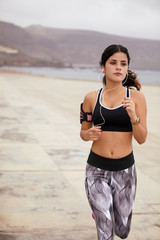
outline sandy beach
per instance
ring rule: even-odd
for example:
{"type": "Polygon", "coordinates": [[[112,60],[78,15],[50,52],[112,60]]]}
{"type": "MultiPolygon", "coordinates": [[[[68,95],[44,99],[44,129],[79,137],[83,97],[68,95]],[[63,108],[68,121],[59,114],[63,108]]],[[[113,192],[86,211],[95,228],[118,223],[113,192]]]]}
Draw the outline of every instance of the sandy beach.
{"type": "MultiPolygon", "coordinates": [[[[41,76],[35,76],[30,74],[14,73],[9,73],[4,71],[0,73],[0,194],[0,240],[43,240],[76,240],[96,240],[96,234],[95,223],[91,216],[91,211],[87,201],[84,186],[84,174],[87,156],[90,149],[91,143],[82,141],[79,136],[80,127],[79,120],[79,113],[80,105],[86,93],[93,90],[98,89],[103,85],[99,82],[75,80],[57,79],[41,76]]],[[[158,150],[160,145],[160,113],[159,109],[160,99],[160,86],[142,85],[142,91],[146,98],[148,110],[148,137],[145,144],[139,145],[134,141],[134,153],[136,161],[138,180],[137,192],[131,230],[128,240],[160,240],[160,173],[159,154],[158,150]]]]}

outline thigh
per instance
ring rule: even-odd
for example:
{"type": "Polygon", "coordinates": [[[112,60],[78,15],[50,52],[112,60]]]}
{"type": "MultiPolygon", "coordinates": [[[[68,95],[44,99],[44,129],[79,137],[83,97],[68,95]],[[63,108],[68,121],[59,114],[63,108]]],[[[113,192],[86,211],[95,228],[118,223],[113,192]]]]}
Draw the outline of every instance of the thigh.
{"type": "Polygon", "coordinates": [[[86,189],[87,197],[95,218],[97,229],[98,239],[112,239],[113,235],[113,202],[112,193],[111,189],[109,185],[110,177],[111,176],[110,172],[97,168],[90,166],[92,165],[87,164],[86,173],[85,185],[86,189]]]}
{"type": "Polygon", "coordinates": [[[126,232],[127,230],[129,233],[130,228],[132,213],[136,191],[136,185],[137,181],[135,165],[133,165],[133,166],[127,169],[121,171],[115,172],[114,171],[113,178],[113,183],[114,181],[113,187],[114,191],[113,198],[114,213],[115,219],[115,228],[116,232],[122,231],[126,232]]]}

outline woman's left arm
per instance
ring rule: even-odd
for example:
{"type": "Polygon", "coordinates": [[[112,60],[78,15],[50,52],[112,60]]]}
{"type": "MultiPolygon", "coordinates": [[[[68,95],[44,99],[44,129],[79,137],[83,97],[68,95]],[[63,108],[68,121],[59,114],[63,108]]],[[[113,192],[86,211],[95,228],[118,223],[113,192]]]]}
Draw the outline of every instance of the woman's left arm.
{"type": "Polygon", "coordinates": [[[131,97],[129,98],[125,98],[124,101],[124,106],[130,117],[131,123],[132,123],[133,135],[136,140],[139,144],[143,144],[146,140],[147,134],[147,120],[146,122],[147,116],[147,110],[146,101],[144,96],[143,93],[139,92],[140,91],[131,90],[131,97]]]}

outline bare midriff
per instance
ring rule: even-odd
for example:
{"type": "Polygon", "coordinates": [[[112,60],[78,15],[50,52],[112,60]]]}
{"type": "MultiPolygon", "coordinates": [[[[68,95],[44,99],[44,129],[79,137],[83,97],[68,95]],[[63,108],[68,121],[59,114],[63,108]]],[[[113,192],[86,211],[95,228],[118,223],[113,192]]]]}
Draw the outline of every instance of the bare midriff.
{"type": "Polygon", "coordinates": [[[109,158],[121,158],[125,156],[126,156],[132,152],[132,132],[113,132],[103,131],[101,135],[98,140],[93,142],[92,147],[92,151],[97,154],[104,157],[109,158]]]}

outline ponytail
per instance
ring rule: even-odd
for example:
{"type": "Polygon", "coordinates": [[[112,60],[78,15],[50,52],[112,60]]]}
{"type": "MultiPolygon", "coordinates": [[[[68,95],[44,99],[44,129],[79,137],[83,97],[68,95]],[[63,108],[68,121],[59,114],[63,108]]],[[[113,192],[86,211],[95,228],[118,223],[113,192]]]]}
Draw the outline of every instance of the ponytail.
{"type": "Polygon", "coordinates": [[[123,87],[124,86],[131,88],[132,88],[132,87],[137,89],[139,92],[141,88],[141,85],[138,79],[137,78],[137,74],[134,72],[130,70],[128,70],[128,77],[126,82],[125,83],[125,79],[123,80],[122,85],[123,83],[124,81],[124,83],[123,87]]]}

